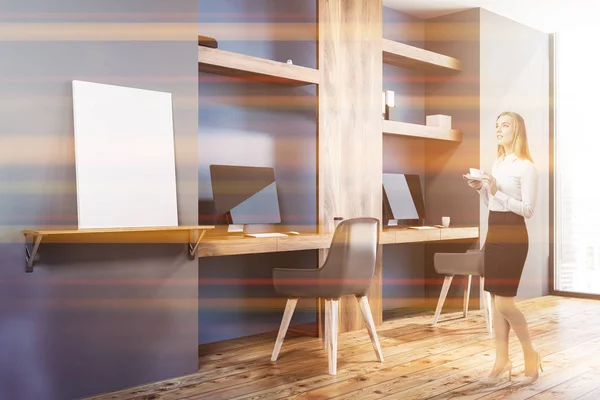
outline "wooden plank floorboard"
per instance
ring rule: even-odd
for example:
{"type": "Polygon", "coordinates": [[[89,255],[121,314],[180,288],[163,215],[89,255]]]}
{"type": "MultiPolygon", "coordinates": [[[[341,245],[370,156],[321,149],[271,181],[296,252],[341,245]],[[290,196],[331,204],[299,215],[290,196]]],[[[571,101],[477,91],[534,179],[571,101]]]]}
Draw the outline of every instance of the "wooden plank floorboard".
{"type": "MultiPolygon", "coordinates": [[[[522,386],[504,381],[500,384],[496,386],[490,387],[483,386],[476,381],[479,377],[484,376],[489,372],[490,364],[484,366],[480,366],[466,370],[460,372],[467,375],[466,379],[454,376],[447,376],[442,379],[436,379],[434,382],[425,384],[412,390],[394,393],[390,398],[396,397],[407,398],[415,398],[436,400],[457,399],[467,400],[482,399],[491,400],[489,399],[527,398],[534,394],[530,391],[533,387],[537,390],[542,387],[543,381],[548,381],[553,372],[547,370],[534,385],[528,386],[522,386]]],[[[560,362],[560,357],[565,355],[565,353],[579,357],[585,357],[589,343],[590,334],[577,347],[569,347],[564,351],[546,358],[546,361],[551,358],[557,366],[560,362]]],[[[594,346],[600,346],[600,340],[596,340],[594,346]]],[[[522,366],[521,362],[516,366],[522,366]]]]}
{"type": "MultiPolygon", "coordinates": [[[[537,382],[527,387],[506,382],[491,388],[481,388],[476,379],[486,375],[493,362],[493,336],[485,331],[482,310],[471,311],[467,319],[461,318],[462,312],[443,313],[437,328],[431,327],[432,311],[386,321],[377,329],[385,359],[383,363],[378,362],[365,329],[340,335],[338,347],[338,372],[336,376],[327,374],[327,356],[319,338],[303,336],[292,333],[285,340],[278,360],[272,364],[270,357],[276,336],[275,332],[202,346],[199,350],[199,372],[187,376],[88,398],[96,400],[118,399],[123,400],[154,399],[158,400],[237,399],[381,399],[526,399],[600,399],[600,357],[600,301],[547,296],[518,303],[528,320],[534,345],[542,354],[544,370],[537,382]]],[[[522,372],[523,360],[519,342],[511,332],[510,345],[514,378],[522,372]]]]}
{"type": "Polygon", "coordinates": [[[569,398],[578,398],[588,393],[592,390],[598,387],[598,383],[600,380],[600,368],[594,368],[549,389],[543,391],[529,398],[531,400],[559,400],[569,398]]]}
{"type": "MultiPolygon", "coordinates": [[[[586,367],[587,371],[584,371],[571,378],[565,379],[564,383],[561,383],[528,398],[528,400],[554,400],[573,399],[578,398],[586,394],[592,390],[599,387],[600,375],[600,368],[596,367],[590,370],[586,367]]],[[[573,365],[568,368],[572,371],[577,367],[573,365]]],[[[568,374],[572,376],[572,372],[568,374]]]]}
{"type": "MultiPolygon", "coordinates": [[[[320,374],[312,368],[312,377],[307,380],[300,379],[302,371],[294,370],[293,378],[286,386],[292,389],[292,392],[280,390],[283,388],[275,386],[275,381],[267,382],[259,380],[251,380],[245,385],[230,391],[226,390],[210,393],[215,398],[221,398],[219,394],[227,392],[230,397],[241,396],[240,392],[245,393],[252,387],[261,386],[270,388],[266,392],[278,390],[277,394],[272,393],[266,396],[264,391],[257,392],[251,398],[286,398],[295,392],[294,386],[298,386],[299,390],[307,391],[319,385],[324,386],[333,380],[338,381],[345,377],[345,373],[349,378],[358,375],[362,377],[369,372],[378,371],[382,368],[380,363],[372,363],[366,369],[344,368],[344,361],[339,356],[338,361],[340,366],[336,378],[320,374]]],[[[440,335],[431,339],[431,333],[424,333],[431,340],[446,342],[433,346],[429,343],[421,342],[415,343],[421,350],[416,351],[411,347],[395,346],[391,348],[384,348],[387,366],[393,363],[404,364],[418,358],[424,358],[424,363],[429,362],[426,358],[437,352],[442,351],[446,348],[453,348],[466,345],[463,337],[456,337],[456,333],[462,330],[456,329],[451,335],[440,335]],[[399,354],[403,358],[395,358],[399,354]]],[[[477,324],[484,333],[483,339],[491,339],[483,329],[483,319],[477,324]]],[[[473,323],[473,320],[462,320],[455,328],[459,328],[461,324],[473,323]]],[[[475,337],[470,340],[481,341],[482,337],[475,337]]],[[[587,316],[582,318],[579,322],[587,320],[587,316]]],[[[362,360],[352,360],[348,362],[357,362],[362,360]]],[[[541,310],[549,312],[546,308],[541,310]]],[[[366,354],[370,357],[370,352],[366,354]]],[[[465,332],[470,334],[474,332],[465,332]]]]}
{"type": "MultiPolygon", "coordinates": [[[[411,365],[400,365],[368,375],[362,375],[359,382],[349,381],[337,384],[338,388],[326,387],[318,391],[309,391],[305,395],[323,395],[327,393],[331,397],[342,399],[353,398],[360,399],[379,398],[388,393],[396,393],[403,389],[418,387],[422,389],[426,387],[436,388],[441,378],[452,376],[451,380],[457,381],[461,380],[456,375],[464,375],[461,379],[467,380],[477,378],[477,375],[471,376],[469,368],[482,365],[486,368],[490,368],[493,361],[493,343],[480,343],[478,344],[455,348],[448,352],[425,358],[411,365]],[[344,390],[340,390],[339,386],[346,386],[344,390]],[[341,392],[347,395],[337,397],[341,392]],[[419,369],[414,367],[420,363],[419,369]]],[[[532,326],[531,332],[533,341],[554,341],[559,336],[554,332],[547,330],[553,325],[549,323],[536,326],[532,326]]],[[[519,348],[518,342],[512,337],[511,344],[511,352],[516,352],[519,348]]],[[[584,321],[587,316],[579,321],[584,321]]]]}
{"type": "Polygon", "coordinates": [[[579,397],[576,397],[576,400],[596,400],[600,399],[600,386],[598,386],[587,393],[579,397]]]}
{"type": "MultiPolygon", "coordinates": [[[[420,387],[418,392],[403,392],[403,395],[414,395],[420,398],[446,399],[453,398],[467,399],[482,398],[505,398],[510,391],[515,388],[507,385],[484,389],[477,382],[470,383],[489,372],[490,364],[461,372],[470,375],[472,379],[458,380],[453,377],[449,379],[436,380],[434,385],[420,387]],[[507,391],[498,390],[505,386],[507,387],[507,391]]],[[[533,336],[533,340],[537,348],[544,357],[547,372],[551,366],[546,365],[553,357],[547,355],[554,351],[563,350],[558,354],[580,355],[585,354],[591,340],[595,340],[596,336],[595,328],[585,331],[573,327],[569,342],[561,340],[562,335],[569,332],[563,331],[542,337],[533,336]]],[[[520,344],[514,340],[511,344],[511,354],[519,353],[520,344]]],[[[522,360],[513,358],[513,369],[518,369],[522,367],[522,360]]],[[[598,347],[600,341],[593,344],[598,347]]]]}

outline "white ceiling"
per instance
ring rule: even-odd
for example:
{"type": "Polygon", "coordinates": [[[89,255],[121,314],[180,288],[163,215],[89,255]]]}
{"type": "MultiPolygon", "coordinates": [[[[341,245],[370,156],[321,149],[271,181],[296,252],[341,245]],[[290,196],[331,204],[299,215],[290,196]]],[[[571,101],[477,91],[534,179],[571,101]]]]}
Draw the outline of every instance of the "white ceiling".
{"type": "Polygon", "coordinates": [[[480,7],[546,33],[556,32],[559,28],[569,26],[576,26],[580,24],[596,24],[600,18],[600,0],[383,0],[383,6],[396,9],[407,14],[424,19],[472,8],[480,7]]]}

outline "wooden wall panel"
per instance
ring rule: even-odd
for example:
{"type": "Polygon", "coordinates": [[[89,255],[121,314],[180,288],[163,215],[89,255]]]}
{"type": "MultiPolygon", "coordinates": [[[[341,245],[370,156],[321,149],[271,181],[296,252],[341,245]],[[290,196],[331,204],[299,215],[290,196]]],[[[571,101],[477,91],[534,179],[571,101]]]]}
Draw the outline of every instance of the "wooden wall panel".
{"type": "MultiPolygon", "coordinates": [[[[366,216],[380,218],[382,204],[382,140],[381,127],[382,57],[382,0],[318,0],[319,36],[319,69],[322,75],[319,90],[318,149],[319,228],[321,233],[330,233],[334,231],[333,218],[337,216],[349,218],[366,216]]],[[[360,310],[352,297],[340,301],[340,333],[363,328],[360,310]]],[[[369,296],[374,319],[378,325],[381,321],[381,260],[378,265],[369,296]]],[[[325,256],[325,251],[321,251],[321,262],[325,256]]]]}

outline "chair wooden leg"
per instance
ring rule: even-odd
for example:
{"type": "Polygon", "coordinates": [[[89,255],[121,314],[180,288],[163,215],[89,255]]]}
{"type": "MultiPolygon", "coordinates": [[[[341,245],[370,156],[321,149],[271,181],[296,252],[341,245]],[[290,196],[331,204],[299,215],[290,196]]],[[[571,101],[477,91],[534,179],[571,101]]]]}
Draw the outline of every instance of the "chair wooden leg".
{"type": "Polygon", "coordinates": [[[384,361],[382,350],[380,344],[372,315],[367,296],[363,296],[358,299],[361,311],[374,349],[376,353],[377,357],[380,362],[384,361]]]}
{"type": "Polygon", "coordinates": [[[471,287],[472,277],[470,274],[468,277],[467,284],[464,289],[463,310],[463,318],[467,318],[468,311],[469,305],[469,300],[471,287]]]}
{"type": "Polygon", "coordinates": [[[485,278],[482,276],[480,276],[480,300],[481,308],[483,308],[484,312],[486,326],[486,330],[491,334],[493,329],[492,324],[493,318],[492,313],[491,300],[491,296],[489,292],[484,291],[485,278]]]}
{"type": "Polygon", "coordinates": [[[328,331],[329,337],[327,341],[328,357],[328,366],[330,375],[336,375],[337,371],[337,347],[338,325],[339,299],[332,300],[326,300],[326,307],[328,316],[325,318],[329,327],[325,329],[328,331]]]}
{"type": "Polygon", "coordinates": [[[437,324],[438,320],[441,313],[442,309],[444,303],[450,287],[453,277],[454,276],[446,276],[442,287],[439,299],[437,305],[434,317],[433,324],[434,328],[437,324]]]}
{"type": "Polygon", "coordinates": [[[330,327],[329,320],[329,313],[330,311],[328,306],[327,305],[327,300],[325,300],[324,315],[324,331],[323,342],[324,350],[328,352],[328,342],[330,333],[329,332],[329,325],[330,327]]]}
{"type": "Polygon", "coordinates": [[[275,346],[272,353],[271,361],[276,361],[278,357],[281,348],[288,328],[298,301],[297,297],[287,300],[286,306],[276,341],[275,346]]]}
{"type": "Polygon", "coordinates": [[[479,281],[480,283],[479,288],[480,294],[479,292],[480,304],[480,310],[486,311],[486,307],[485,294],[484,287],[485,279],[483,276],[479,276],[479,281]]]}
{"type": "Polygon", "coordinates": [[[329,345],[330,341],[331,327],[331,305],[330,300],[324,299],[325,306],[324,307],[324,322],[325,340],[324,338],[325,349],[327,353],[328,361],[328,366],[331,362],[331,354],[329,345]]]}

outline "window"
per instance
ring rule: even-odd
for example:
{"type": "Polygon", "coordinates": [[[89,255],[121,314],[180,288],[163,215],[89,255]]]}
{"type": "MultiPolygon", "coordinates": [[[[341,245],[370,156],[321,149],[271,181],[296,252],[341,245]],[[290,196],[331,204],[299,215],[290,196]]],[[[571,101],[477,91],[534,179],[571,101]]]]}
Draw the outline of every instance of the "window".
{"type": "Polygon", "coordinates": [[[556,34],[555,101],[556,118],[555,133],[555,272],[555,291],[561,291],[600,295],[600,187],[598,178],[595,174],[600,156],[600,112],[598,98],[600,94],[600,79],[597,72],[600,57],[593,47],[594,38],[600,37],[600,29],[585,25],[572,28],[562,29],[556,34]]]}

